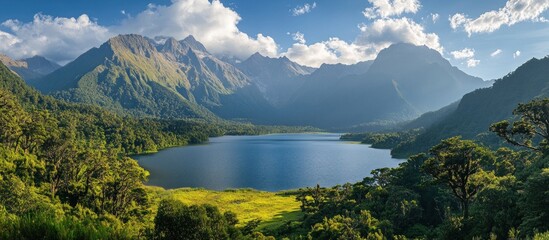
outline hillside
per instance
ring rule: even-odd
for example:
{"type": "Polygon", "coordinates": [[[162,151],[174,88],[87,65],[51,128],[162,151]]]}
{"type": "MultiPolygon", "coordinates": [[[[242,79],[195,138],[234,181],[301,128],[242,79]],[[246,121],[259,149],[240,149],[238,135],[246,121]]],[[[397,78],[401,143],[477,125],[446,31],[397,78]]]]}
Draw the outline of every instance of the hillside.
{"type": "Polygon", "coordinates": [[[504,77],[495,81],[492,87],[477,90],[467,94],[463,97],[455,110],[450,114],[440,119],[437,123],[426,129],[426,132],[417,137],[415,141],[403,144],[397,148],[393,149],[393,153],[398,156],[403,156],[427,150],[431,146],[443,139],[451,136],[458,135],[471,139],[483,139],[489,141],[497,137],[490,133],[486,134],[490,125],[495,122],[506,119],[512,118],[512,111],[520,103],[525,103],[535,98],[549,97],[549,57],[541,59],[532,59],[504,77]]]}
{"type": "Polygon", "coordinates": [[[128,113],[135,116],[147,116],[167,118],[196,118],[211,119],[215,118],[211,111],[219,111],[222,117],[231,118],[247,118],[257,111],[258,106],[263,108],[262,102],[248,96],[254,94],[255,90],[247,76],[230,64],[223,62],[207,52],[205,48],[191,36],[179,42],[170,37],[159,42],[137,35],[120,35],[109,40],[98,48],[93,48],[62,68],[43,78],[33,82],[34,86],[44,92],[69,101],[95,104],[119,113],[128,113]],[[235,105],[241,106],[241,110],[234,115],[218,110],[222,108],[233,109],[235,105]]]}

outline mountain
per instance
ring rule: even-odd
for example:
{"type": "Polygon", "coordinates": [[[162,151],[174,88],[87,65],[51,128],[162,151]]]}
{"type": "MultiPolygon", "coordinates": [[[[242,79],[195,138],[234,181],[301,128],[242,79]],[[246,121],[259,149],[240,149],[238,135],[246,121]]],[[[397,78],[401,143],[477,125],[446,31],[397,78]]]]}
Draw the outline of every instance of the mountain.
{"type": "Polygon", "coordinates": [[[394,154],[402,156],[424,151],[442,139],[461,134],[464,138],[481,140],[490,143],[500,140],[493,134],[488,132],[489,127],[492,123],[507,119],[511,119],[513,110],[520,103],[525,103],[535,98],[549,97],[549,57],[541,59],[531,59],[511,73],[500,79],[496,80],[492,87],[477,90],[467,94],[462,98],[457,107],[449,114],[440,119],[412,142],[402,144],[393,150],[394,154]]]}
{"type": "Polygon", "coordinates": [[[394,122],[414,119],[423,113],[441,108],[457,100],[466,93],[476,89],[489,86],[491,82],[486,82],[479,78],[469,76],[453,66],[436,51],[423,46],[399,43],[381,51],[374,61],[361,63],[357,66],[328,66],[334,69],[342,68],[347,69],[339,72],[322,67],[309,76],[285,110],[287,124],[298,124],[309,123],[317,127],[333,129],[343,129],[358,125],[377,122],[394,122]]]}
{"type": "Polygon", "coordinates": [[[365,61],[354,64],[349,65],[343,64],[323,64],[315,71],[311,74],[310,78],[340,78],[345,76],[365,74],[369,69],[373,62],[372,60],[368,61],[365,61]]]}
{"type": "Polygon", "coordinates": [[[19,76],[27,81],[31,81],[38,78],[42,77],[54,71],[61,66],[41,56],[32,56],[34,57],[18,60],[14,60],[5,55],[0,54],[0,61],[10,69],[18,74],[19,76]]]}
{"type": "Polygon", "coordinates": [[[420,112],[425,112],[435,110],[445,106],[461,98],[464,94],[476,89],[490,86],[492,82],[482,80],[482,79],[468,75],[452,65],[436,51],[423,46],[417,46],[409,44],[399,43],[392,46],[380,52],[380,53],[370,68],[369,73],[371,77],[376,78],[395,81],[398,85],[402,96],[408,101],[420,112]]]}
{"type": "Polygon", "coordinates": [[[286,102],[303,83],[303,79],[298,78],[310,74],[317,69],[300,65],[292,61],[285,57],[275,58],[265,57],[258,53],[255,53],[243,62],[236,64],[238,68],[253,80],[267,101],[274,106],[280,106],[286,103],[286,102]]]}
{"type": "Polygon", "coordinates": [[[210,54],[203,45],[190,36],[180,41],[168,37],[160,42],[135,34],[114,36],[98,48],[92,48],[72,62],[41,79],[34,82],[34,86],[40,90],[66,100],[100,105],[116,112],[142,116],[149,116],[167,118],[214,118],[213,111],[226,118],[247,118],[265,108],[266,103],[249,96],[257,92],[248,77],[234,66],[223,61],[210,54]],[[227,112],[220,109],[233,109],[239,105],[239,112],[227,112]]]}

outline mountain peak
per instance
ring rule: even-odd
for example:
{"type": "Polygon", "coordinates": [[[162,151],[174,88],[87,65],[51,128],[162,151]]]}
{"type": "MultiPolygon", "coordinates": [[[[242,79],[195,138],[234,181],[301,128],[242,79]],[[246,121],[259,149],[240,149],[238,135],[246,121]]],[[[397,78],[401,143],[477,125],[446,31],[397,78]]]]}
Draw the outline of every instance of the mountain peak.
{"type": "Polygon", "coordinates": [[[207,52],[207,50],[204,45],[195,39],[194,36],[190,35],[184,39],[180,42],[184,45],[189,47],[194,50],[197,50],[203,52],[207,52]]]}
{"type": "Polygon", "coordinates": [[[164,51],[168,51],[172,52],[177,51],[181,49],[181,45],[175,38],[171,37],[167,38],[166,38],[163,45],[158,47],[160,48],[164,51]]]}
{"type": "Polygon", "coordinates": [[[141,35],[135,34],[120,34],[116,36],[109,39],[106,43],[107,44],[113,46],[118,46],[135,47],[140,45],[143,46],[152,46],[154,41],[145,37],[141,35]]]}
{"type": "Polygon", "coordinates": [[[182,40],[189,42],[197,42],[197,41],[194,37],[193,35],[190,35],[188,36],[184,39],[182,40]]]}
{"type": "Polygon", "coordinates": [[[442,55],[439,52],[424,45],[417,45],[409,43],[399,42],[401,43],[395,43],[384,49],[379,52],[378,57],[384,57],[388,56],[402,58],[402,57],[411,58],[417,59],[418,55],[420,57],[432,59],[443,59],[442,55]]]}
{"type": "Polygon", "coordinates": [[[254,57],[255,58],[259,57],[263,58],[265,57],[258,52],[256,52],[250,56],[250,58],[254,57]]]}
{"type": "Polygon", "coordinates": [[[28,58],[22,60],[26,62],[29,64],[29,68],[32,65],[46,65],[58,68],[61,66],[54,62],[53,62],[48,59],[44,57],[39,55],[35,55],[35,56],[28,58]]]}
{"type": "Polygon", "coordinates": [[[285,62],[291,62],[291,60],[285,56],[281,56],[283,57],[278,58],[285,62]]]}
{"type": "Polygon", "coordinates": [[[101,48],[105,48],[106,47],[112,49],[113,52],[127,51],[128,50],[134,53],[138,53],[144,55],[149,55],[156,50],[156,43],[152,40],[140,35],[136,34],[121,34],[114,37],[110,38],[107,42],[103,44],[101,48]]]}
{"type": "Polygon", "coordinates": [[[452,67],[450,63],[437,51],[426,46],[420,46],[408,43],[396,43],[380,51],[371,68],[372,71],[381,73],[385,75],[393,75],[397,72],[403,73],[417,70],[418,68],[427,66],[433,64],[437,64],[448,69],[452,67]],[[387,69],[392,69],[397,67],[399,71],[387,71],[387,69]]]}

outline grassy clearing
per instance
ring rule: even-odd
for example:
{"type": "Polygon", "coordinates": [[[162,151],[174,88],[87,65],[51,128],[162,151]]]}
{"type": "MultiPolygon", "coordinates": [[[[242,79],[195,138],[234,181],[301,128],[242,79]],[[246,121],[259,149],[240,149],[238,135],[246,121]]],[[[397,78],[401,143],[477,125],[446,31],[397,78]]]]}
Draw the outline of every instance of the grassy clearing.
{"type": "Polygon", "coordinates": [[[253,219],[261,219],[260,229],[273,229],[289,221],[299,220],[302,216],[300,209],[300,203],[295,200],[295,196],[290,192],[282,192],[278,193],[272,192],[266,192],[249,189],[237,189],[233,190],[217,191],[193,188],[184,188],[169,190],[165,190],[154,188],[153,191],[157,193],[160,198],[174,198],[179,200],[186,204],[210,204],[218,207],[222,212],[229,211],[236,213],[241,225],[243,225],[253,219]]]}

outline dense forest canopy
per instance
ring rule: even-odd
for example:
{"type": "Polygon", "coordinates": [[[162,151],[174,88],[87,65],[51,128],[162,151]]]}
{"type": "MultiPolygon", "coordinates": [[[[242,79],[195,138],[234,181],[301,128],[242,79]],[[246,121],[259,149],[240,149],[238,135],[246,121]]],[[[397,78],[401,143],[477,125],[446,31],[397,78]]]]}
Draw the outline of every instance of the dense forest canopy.
{"type": "MultiPolygon", "coordinates": [[[[226,134],[257,134],[275,131],[302,131],[302,128],[293,128],[259,126],[221,122],[213,123],[200,120],[167,120],[121,117],[93,106],[68,103],[43,95],[25,85],[23,81],[6,67],[0,64],[0,192],[0,238],[11,239],[15,238],[30,239],[42,238],[49,239],[92,239],[153,237],[153,213],[156,209],[155,198],[143,185],[149,174],[128,155],[158,150],[163,148],[207,141],[208,137],[226,134]]],[[[221,223],[228,226],[236,224],[232,221],[221,223]]],[[[210,212],[217,209],[208,208],[210,212]]]]}
{"type": "MultiPolygon", "coordinates": [[[[291,193],[301,205],[302,219],[286,221],[275,229],[258,229],[259,221],[238,222],[238,216],[231,212],[223,212],[211,205],[188,205],[144,186],[149,174],[129,156],[133,154],[159,150],[163,148],[207,141],[208,137],[226,134],[255,134],[273,131],[299,131],[303,128],[264,127],[220,121],[187,120],[165,120],[146,118],[121,117],[97,107],[64,102],[41,94],[29,87],[6,67],[0,64],[0,238],[5,239],[271,239],[275,238],[308,239],[549,239],[549,155],[548,147],[549,99],[536,99],[517,106],[514,119],[496,122],[489,128],[493,136],[507,143],[506,147],[494,149],[480,142],[457,137],[447,138],[431,146],[428,151],[412,156],[398,167],[375,170],[361,182],[329,187],[316,186],[291,193]]],[[[399,133],[352,135],[347,136],[385,147],[416,139],[420,133],[417,129],[399,133]]]]}

